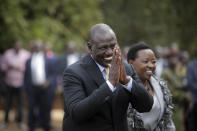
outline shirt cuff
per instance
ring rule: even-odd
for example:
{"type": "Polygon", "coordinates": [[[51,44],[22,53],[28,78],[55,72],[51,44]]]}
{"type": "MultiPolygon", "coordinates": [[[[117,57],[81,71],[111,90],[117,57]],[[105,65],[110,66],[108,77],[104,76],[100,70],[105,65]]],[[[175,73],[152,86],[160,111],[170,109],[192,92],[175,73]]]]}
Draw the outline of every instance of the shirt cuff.
{"type": "Polygon", "coordinates": [[[106,82],[112,92],[114,92],[116,89],[117,88],[113,86],[109,81],[108,79],[106,82]]]}
{"type": "Polygon", "coordinates": [[[125,89],[126,89],[130,92],[131,92],[133,79],[129,76],[130,77],[130,81],[125,85],[123,85],[125,89]]]}

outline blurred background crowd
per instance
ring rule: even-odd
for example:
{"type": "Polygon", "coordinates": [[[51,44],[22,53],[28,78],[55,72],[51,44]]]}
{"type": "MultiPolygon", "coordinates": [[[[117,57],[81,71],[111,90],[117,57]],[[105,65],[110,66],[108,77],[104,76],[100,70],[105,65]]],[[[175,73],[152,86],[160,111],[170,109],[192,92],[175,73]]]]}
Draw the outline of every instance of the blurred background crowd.
{"type": "Polygon", "coordinates": [[[111,26],[117,35],[118,42],[122,50],[122,54],[125,59],[130,45],[143,41],[152,47],[157,55],[157,68],[155,74],[163,79],[167,81],[169,88],[173,95],[173,101],[175,105],[174,114],[174,121],[178,131],[187,131],[189,126],[194,107],[196,99],[196,90],[190,87],[192,82],[188,83],[188,80],[196,80],[197,78],[191,78],[194,72],[195,64],[188,66],[188,62],[196,58],[197,47],[196,45],[197,41],[196,37],[197,33],[197,18],[194,17],[197,11],[197,1],[193,0],[182,0],[178,2],[174,0],[156,1],[158,0],[140,0],[136,1],[132,0],[85,0],[81,1],[77,0],[44,0],[40,1],[36,0],[0,0],[0,70],[0,130],[9,131],[26,129],[33,122],[39,130],[41,128],[46,129],[61,130],[62,118],[63,118],[62,75],[64,68],[76,61],[89,51],[85,45],[90,27],[97,23],[105,23],[111,26]],[[40,65],[39,69],[34,67],[40,65]],[[39,86],[43,88],[37,90],[39,86]],[[188,68],[190,72],[187,72],[188,68]]]}
{"type": "MultiPolygon", "coordinates": [[[[6,130],[13,129],[24,130],[33,125],[30,124],[34,123],[36,129],[44,129],[48,127],[54,130],[61,130],[61,126],[63,115],[63,100],[62,93],[63,95],[62,74],[65,68],[75,62],[82,57],[88,52],[86,45],[83,50],[77,50],[75,41],[71,41],[65,45],[61,54],[55,53],[50,47],[49,43],[38,40],[31,40],[29,49],[24,49],[22,41],[17,41],[13,44],[13,48],[8,49],[1,55],[0,64],[1,69],[0,80],[1,85],[0,88],[0,119],[1,121],[0,128],[6,130]],[[16,125],[13,127],[13,122],[16,125]]],[[[157,67],[155,73],[157,76],[167,81],[168,86],[172,93],[173,97],[173,102],[175,106],[174,113],[174,121],[178,131],[187,131],[191,114],[192,110],[193,101],[188,87],[186,74],[187,70],[187,65],[190,59],[188,51],[181,51],[177,43],[173,43],[170,47],[155,46],[154,50],[157,56],[157,67]]],[[[122,57],[126,57],[129,46],[122,47],[122,57]]]]}

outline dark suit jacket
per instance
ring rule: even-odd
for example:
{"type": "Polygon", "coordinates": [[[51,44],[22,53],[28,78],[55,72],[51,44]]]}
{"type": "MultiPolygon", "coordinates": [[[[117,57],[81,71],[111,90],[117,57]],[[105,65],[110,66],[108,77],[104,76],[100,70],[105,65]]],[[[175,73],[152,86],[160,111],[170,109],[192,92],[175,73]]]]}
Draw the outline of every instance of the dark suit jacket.
{"type": "MultiPolygon", "coordinates": [[[[31,57],[27,60],[26,64],[24,78],[24,84],[25,90],[29,93],[31,93],[31,89],[33,85],[32,83],[32,79],[31,66],[32,57],[31,57]]],[[[45,57],[44,60],[45,64],[45,68],[46,78],[49,83],[50,81],[50,85],[49,86],[54,83],[51,82],[54,82],[56,78],[54,77],[56,73],[57,74],[55,69],[57,68],[55,67],[54,67],[51,60],[45,57]]]]}
{"type": "Polygon", "coordinates": [[[65,70],[63,78],[64,82],[64,102],[65,106],[64,111],[65,111],[63,123],[63,131],[128,131],[127,123],[126,114],[129,102],[131,102],[132,106],[138,110],[139,112],[143,112],[148,111],[152,108],[153,100],[151,95],[147,93],[147,92],[143,87],[134,70],[129,65],[125,66],[127,73],[134,79],[133,81],[131,93],[122,86],[124,85],[118,84],[116,86],[117,88],[114,93],[110,90],[99,69],[92,57],[88,54],[83,58],[76,63],[70,66],[65,70]]]}

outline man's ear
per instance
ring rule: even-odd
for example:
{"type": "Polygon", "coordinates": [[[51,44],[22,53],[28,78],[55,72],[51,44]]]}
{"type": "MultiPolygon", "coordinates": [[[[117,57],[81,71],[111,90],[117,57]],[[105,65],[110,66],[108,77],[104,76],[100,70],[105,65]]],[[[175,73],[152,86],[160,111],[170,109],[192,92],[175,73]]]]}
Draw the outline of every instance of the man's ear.
{"type": "Polygon", "coordinates": [[[88,41],[87,44],[88,49],[91,51],[92,51],[92,43],[91,45],[90,41],[88,41]]]}

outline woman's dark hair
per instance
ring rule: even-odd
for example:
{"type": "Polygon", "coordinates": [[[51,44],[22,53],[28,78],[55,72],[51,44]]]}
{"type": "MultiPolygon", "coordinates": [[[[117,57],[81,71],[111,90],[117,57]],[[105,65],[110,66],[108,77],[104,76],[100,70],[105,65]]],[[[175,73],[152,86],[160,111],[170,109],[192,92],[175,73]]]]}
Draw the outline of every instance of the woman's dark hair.
{"type": "Polygon", "coordinates": [[[136,43],[138,44],[133,44],[130,48],[127,55],[127,60],[129,63],[129,60],[135,60],[137,56],[137,52],[140,50],[147,49],[151,49],[149,46],[144,43],[136,43]]]}

